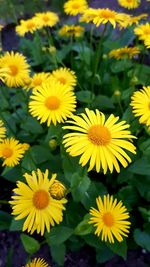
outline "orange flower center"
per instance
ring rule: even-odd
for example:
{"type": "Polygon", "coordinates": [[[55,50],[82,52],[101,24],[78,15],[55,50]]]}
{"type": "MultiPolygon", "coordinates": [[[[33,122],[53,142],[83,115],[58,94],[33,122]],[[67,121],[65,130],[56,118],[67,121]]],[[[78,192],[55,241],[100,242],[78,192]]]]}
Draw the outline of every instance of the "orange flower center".
{"type": "Polygon", "coordinates": [[[104,18],[105,19],[114,19],[115,17],[115,13],[109,10],[104,10],[100,12],[100,17],[104,18]]]}
{"type": "Polygon", "coordinates": [[[32,201],[33,201],[33,205],[38,209],[43,209],[47,207],[49,203],[49,193],[42,189],[39,190],[34,193],[32,201]]]}
{"type": "Polygon", "coordinates": [[[12,156],[13,152],[14,151],[10,148],[4,148],[2,152],[3,157],[8,158],[12,156]]]}
{"type": "Polygon", "coordinates": [[[28,30],[29,30],[35,27],[35,23],[31,22],[28,22],[27,25],[26,25],[28,30]]]}
{"type": "Polygon", "coordinates": [[[66,84],[66,79],[63,77],[59,77],[58,80],[60,83],[65,84],[66,84]]]}
{"type": "Polygon", "coordinates": [[[34,86],[40,86],[42,82],[42,79],[40,78],[35,78],[33,81],[34,86]]]}
{"type": "Polygon", "coordinates": [[[99,145],[104,146],[108,144],[109,144],[109,143],[111,139],[111,135],[109,131],[105,126],[99,125],[94,125],[89,128],[88,135],[89,140],[95,145],[99,145]]]}
{"type": "Polygon", "coordinates": [[[80,8],[80,5],[77,3],[73,3],[72,6],[72,8],[76,9],[80,8]]]}
{"type": "Polygon", "coordinates": [[[107,212],[103,215],[102,219],[104,223],[107,227],[112,227],[114,223],[114,217],[111,212],[107,212]]]}
{"type": "Polygon", "coordinates": [[[49,18],[46,14],[45,16],[44,14],[43,19],[44,22],[48,22],[49,20],[49,18]]]}
{"type": "Polygon", "coordinates": [[[127,0],[128,3],[132,3],[132,0],[127,0]]]}
{"type": "Polygon", "coordinates": [[[11,72],[11,75],[14,76],[18,73],[18,67],[15,65],[9,65],[9,68],[11,72]]]}
{"type": "Polygon", "coordinates": [[[47,98],[46,98],[45,102],[45,106],[50,110],[57,110],[59,108],[60,104],[60,100],[55,96],[51,96],[47,98]]]}
{"type": "Polygon", "coordinates": [[[150,35],[150,28],[148,28],[144,30],[144,34],[149,35],[150,35]]]}

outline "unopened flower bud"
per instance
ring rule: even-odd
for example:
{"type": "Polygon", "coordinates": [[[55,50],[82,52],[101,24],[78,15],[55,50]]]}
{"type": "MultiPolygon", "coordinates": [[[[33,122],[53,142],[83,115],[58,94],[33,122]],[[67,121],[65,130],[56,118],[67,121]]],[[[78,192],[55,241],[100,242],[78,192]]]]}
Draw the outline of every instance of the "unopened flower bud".
{"type": "Polygon", "coordinates": [[[50,150],[55,150],[58,144],[56,140],[57,139],[51,139],[49,142],[49,147],[52,149],[50,150]]]}

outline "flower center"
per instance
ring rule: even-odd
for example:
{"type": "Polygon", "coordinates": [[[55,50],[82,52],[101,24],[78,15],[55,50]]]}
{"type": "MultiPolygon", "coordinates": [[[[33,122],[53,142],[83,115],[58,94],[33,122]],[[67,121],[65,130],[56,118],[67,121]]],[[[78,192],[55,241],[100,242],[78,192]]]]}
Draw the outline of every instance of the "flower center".
{"type": "Polygon", "coordinates": [[[48,22],[49,21],[49,17],[46,15],[44,15],[43,18],[44,22],[48,22]]]}
{"type": "Polygon", "coordinates": [[[127,0],[128,3],[132,3],[132,0],[127,0]]]}
{"type": "Polygon", "coordinates": [[[34,193],[32,201],[33,201],[33,205],[38,209],[43,209],[47,207],[49,203],[49,196],[48,192],[44,191],[46,190],[41,189],[39,190],[34,193]]]}
{"type": "Polygon", "coordinates": [[[41,78],[36,78],[33,80],[33,84],[36,86],[37,86],[41,85],[42,81],[41,78]]]}
{"type": "Polygon", "coordinates": [[[100,17],[102,17],[106,19],[114,19],[115,17],[115,15],[112,11],[106,10],[102,11],[101,10],[100,17]]]}
{"type": "Polygon", "coordinates": [[[65,84],[66,84],[66,79],[63,77],[59,77],[58,80],[60,83],[65,84]]]}
{"type": "Polygon", "coordinates": [[[12,156],[13,152],[14,151],[10,148],[4,148],[2,152],[3,157],[8,158],[12,156]]]}
{"type": "Polygon", "coordinates": [[[99,125],[94,125],[89,128],[88,135],[89,140],[95,145],[99,145],[103,146],[107,145],[110,141],[111,139],[111,135],[109,131],[105,126],[99,125]]]}
{"type": "Polygon", "coordinates": [[[31,22],[28,22],[27,25],[27,29],[29,30],[35,27],[35,23],[31,22]]]}
{"type": "Polygon", "coordinates": [[[72,8],[76,9],[80,8],[80,5],[77,3],[73,3],[72,6],[72,8]]]}
{"type": "Polygon", "coordinates": [[[148,30],[148,28],[144,30],[144,34],[149,35],[150,35],[150,27],[148,30]]]}
{"type": "Polygon", "coordinates": [[[107,227],[112,227],[114,223],[114,217],[111,212],[107,212],[103,215],[102,219],[104,223],[107,227]]]}
{"type": "Polygon", "coordinates": [[[15,65],[9,65],[9,68],[11,72],[11,75],[14,76],[18,73],[18,67],[15,65]]]}
{"type": "Polygon", "coordinates": [[[46,98],[45,102],[45,106],[50,110],[55,110],[59,108],[60,104],[60,100],[55,96],[51,96],[47,98],[46,98]]]}

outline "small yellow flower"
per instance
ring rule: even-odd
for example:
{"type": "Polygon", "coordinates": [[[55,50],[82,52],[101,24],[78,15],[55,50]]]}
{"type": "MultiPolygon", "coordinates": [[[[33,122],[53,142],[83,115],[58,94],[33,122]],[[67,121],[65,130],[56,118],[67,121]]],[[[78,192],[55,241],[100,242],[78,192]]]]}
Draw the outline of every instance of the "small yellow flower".
{"type": "Polygon", "coordinates": [[[105,242],[109,241],[110,243],[114,243],[114,237],[120,242],[124,241],[122,236],[128,237],[130,225],[131,224],[128,220],[129,216],[129,213],[128,213],[126,208],[120,200],[117,204],[117,199],[113,199],[113,196],[105,195],[104,196],[103,201],[100,196],[96,198],[97,209],[93,208],[93,206],[90,210],[90,213],[91,217],[89,223],[94,225],[95,229],[96,227],[95,233],[98,237],[101,236],[101,240],[105,242]]]}
{"type": "Polygon", "coordinates": [[[26,264],[25,267],[50,267],[46,262],[44,259],[40,258],[34,258],[31,262],[26,264]]]}
{"type": "Polygon", "coordinates": [[[146,24],[142,24],[138,26],[134,29],[134,33],[138,36],[140,40],[148,40],[146,39],[150,38],[150,23],[147,22],[146,24]]]}
{"type": "Polygon", "coordinates": [[[49,174],[47,169],[43,174],[39,168],[37,171],[32,171],[32,174],[25,173],[24,176],[26,180],[26,183],[19,181],[17,183],[17,187],[13,190],[15,194],[12,196],[12,200],[8,202],[12,205],[13,210],[12,214],[17,217],[14,219],[18,220],[26,218],[23,227],[23,231],[26,231],[32,234],[35,230],[39,234],[43,235],[45,231],[45,227],[48,232],[50,232],[50,228],[56,224],[59,224],[63,219],[63,210],[65,210],[64,204],[68,201],[64,198],[57,200],[51,196],[50,191],[51,187],[55,181],[56,175],[52,175],[50,181],[48,176],[49,174]]]}
{"type": "Polygon", "coordinates": [[[86,0],[68,0],[64,5],[64,9],[65,13],[71,15],[75,16],[79,14],[79,13],[83,13],[84,10],[88,7],[87,2],[86,0]]]}
{"type": "Polygon", "coordinates": [[[87,108],[86,107],[85,112],[78,115],[73,115],[70,120],[66,121],[70,124],[68,126],[64,126],[63,129],[71,130],[73,132],[65,134],[63,143],[65,147],[67,152],[73,157],[80,156],[79,162],[83,167],[88,163],[89,166],[88,171],[90,171],[95,168],[97,172],[103,171],[105,175],[108,170],[112,173],[115,167],[117,172],[120,172],[120,167],[118,161],[126,168],[131,161],[131,159],[125,151],[128,151],[135,154],[136,147],[131,143],[132,138],[135,138],[128,129],[130,126],[124,121],[118,122],[119,118],[120,117],[116,117],[112,114],[106,119],[104,114],[98,110],[94,111],[87,108]]]}
{"type": "Polygon", "coordinates": [[[41,13],[36,13],[35,16],[40,27],[40,28],[45,27],[53,27],[59,20],[59,18],[57,14],[53,12],[49,11],[41,13]]]}
{"type": "Polygon", "coordinates": [[[41,73],[36,73],[30,78],[30,82],[24,86],[24,89],[28,90],[31,89],[35,90],[35,91],[39,89],[48,79],[50,75],[50,73],[40,72],[41,73]]]}
{"type": "Polygon", "coordinates": [[[59,30],[59,34],[60,36],[64,36],[68,37],[70,36],[77,37],[77,38],[82,36],[84,31],[84,27],[77,25],[65,25],[59,30]]]}
{"type": "Polygon", "coordinates": [[[18,142],[20,141],[13,139],[15,138],[5,138],[7,139],[3,139],[3,140],[0,144],[0,156],[3,160],[3,162],[2,166],[6,166],[13,167],[20,163],[21,158],[23,158],[25,152],[29,147],[29,145],[27,144],[22,144],[18,142]]]}
{"type": "Polygon", "coordinates": [[[118,60],[122,59],[127,58],[131,59],[132,58],[140,53],[140,49],[137,47],[129,47],[125,46],[125,47],[117,49],[115,49],[109,52],[109,56],[110,58],[114,58],[118,60]]]}
{"type": "Polygon", "coordinates": [[[71,69],[64,67],[65,68],[61,67],[62,68],[57,69],[52,72],[52,78],[58,82],[62,85],[66,85],[69,88],[73,90],[77,83],[77,78],[74,71],[70,70],[71,69]]]}
{"type": "Polygon", "coordinates": [[[5,73],[4,77],[4,81],[8,87],[17,87],[24,86],[26,78],[27,79],[29,79],[29,66],[27,62],[25,57],[17,52],[16,53],[12,51],[11,52],[7,52],[2,56],[0,58],[0,70],[3,71],[3,69],[7,69],[8,73],[5,73]]]}
{"type": "Polygon", "coordinates": [[[141,2],[140,0],[118,0],[118,2],[120,5],[121,6],[128,9],[134,9],[138,7],[139,7],[139,6],[141,2]]]}
{"type": "Polygon", "coordinates": [[[39,30],[40,26],[38,20],[35,18],[30,18],[32,19],[22,20],[21,20],[19,25],[17,26],[16,27],[16,32],[19,36],[23,36],[27,33],[34,33],[38,28],[39,30]]]}
{"type": "Polygon", "coordinates": [[[2,120],[0,120],[0,142],[2,142],[2,141],[6,136],[6,127],[5,129],[4,124],[2,120]]]}
{"type": "Polygon", "coordinates": [[[51,82],[44,83],[40,88],[40,90],[34,91],[33,92],[30,98],[31,99],[29,103],[29,110],[32,116],[37,118],[40,122],[41,123],[47,122],[47,126],[50,126],[51,122],[55,125],[58,123],[64,122],[67,118],[68,117],[70,117],[75,110],[76,104],[76,98],[74,94],[67,85],[62,84],[52,79],[51,78],[51,82]]]}
{"type": "Polygon", "coordinates": [[[134,92],[133,96],[131,98],[131,103],[130,105],[132,106],[133,112],[136,117],[140,117],[139,120],[140,123],[145,124],[148,126],[150,126],[150,86],[143,86],[143,89],[142,89],[138,91],[134,92]]]}

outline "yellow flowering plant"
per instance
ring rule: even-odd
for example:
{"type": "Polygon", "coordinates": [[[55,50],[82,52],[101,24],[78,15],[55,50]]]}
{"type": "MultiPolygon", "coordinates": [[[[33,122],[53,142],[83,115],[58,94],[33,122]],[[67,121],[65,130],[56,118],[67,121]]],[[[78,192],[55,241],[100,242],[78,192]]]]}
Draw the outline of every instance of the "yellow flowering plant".
{"type": "Polygon", "coordinates": [[[14,240],[13,246],[20,254],[20,245],[25,256],[16,258],[7,250],[7,261],[3,256],[2,265],[31,267],[66,266],[78,266],[73,251],[80,257],[82,251],[87,254],[88,250],[87,266],[100,266],[108,262],[112,267],[113,263],[112,257],[120,265],[117,255],[121,256],[125,266],[129,249],[143,259],[150,251],[150,242],[149,223],[150,219],[149,204],[150,196],[149,192],[150,180],[150,72],[149,59],[150,37],[149,5],[148,0],[144,11],[142,1],[134,0],[116,0],[113,10],[109,1],[96,1],[75,0],[57,1],[42,1],[42,6],[35,1],[26,0],[22,5],[13,5],[13,1],[7,1],[2,5],[2,9],[8,10],[2,30],[0,61],[0,159],[1,169],[0,228],[6,237],[6,244],[13,241],[7,242],[7,232],[9,240],[14,240]],[[12,27],[16,37],[16,46],[11,47],[9,40],[5,40],[5,32],[10,27],[6,26],[8,13],[13,22],[12,27]]]}

